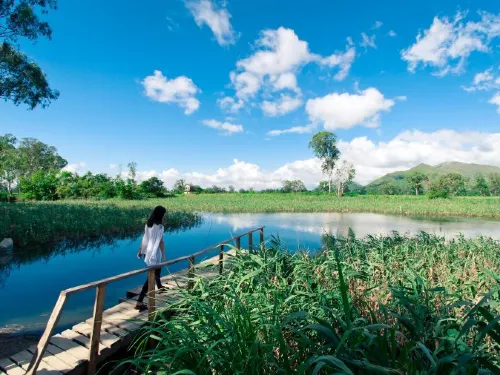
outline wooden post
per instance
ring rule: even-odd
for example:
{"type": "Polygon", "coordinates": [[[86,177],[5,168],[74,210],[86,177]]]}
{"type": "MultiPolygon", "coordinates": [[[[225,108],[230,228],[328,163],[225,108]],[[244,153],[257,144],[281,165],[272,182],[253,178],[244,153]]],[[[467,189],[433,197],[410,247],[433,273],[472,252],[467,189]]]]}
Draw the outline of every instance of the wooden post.
{"type": "Polygon", "coordinates": [[[194,256],[191,256],[189,259],[188,278],[188,289],[192,289],[194,286],[194,270],[195,260],[194,256]]]}
{"type": "Polygon", "coordinates": [[[155,305],[155,269],[150,269],[148,272],[148,319],[149,321],[153,321],[154,319],[155,305]]]}
{"type": "Polygon", "coordinates": [[[260,244],[261,250],[264,250],[264,228],[260,228],[260,244]]]}
{"type": "Polygon", "coordinates": [[[238,235],[238,237],[236,237],[235,241],[235,245],[238,250],[242,249],[241,248],[241,243],[240,245],[241,239],[238,235]]]}
{"type": "Polygon", "coordinates": [[[93,316],[93,328],[91,333],[90,342],[89,358],[88,371],[87,370],[88,375],[93,375],[96,371],[97,359],[99,350],[101,329],[105,298],[106,284],[101,284],[96,289],[96,293],[93,316]]]}
{"type": "Polygon", "coordinates": [[[223,272],[223,263],[224,249],[224,245],[220,245],[219,256],[219,274],[222,274],[223,272]]]}
{"type": "Polygon", "coordinates": [[[54,329],[57,324],[62,313],[63,308],[66,302],[67,296],[64,292],[60,294],[55,306],[48,321],[47,325],[43,334],[39,342],[30,364],[27,371],[26,375],[35,375],[44,354],[49,342],[51,336],[54,329]]]}
{"type": "Polygon", "coordinates": [[[252,252],[253,248],[253,232],[252,232],[248,234],[248,249],[250,253],[252,252]]]}

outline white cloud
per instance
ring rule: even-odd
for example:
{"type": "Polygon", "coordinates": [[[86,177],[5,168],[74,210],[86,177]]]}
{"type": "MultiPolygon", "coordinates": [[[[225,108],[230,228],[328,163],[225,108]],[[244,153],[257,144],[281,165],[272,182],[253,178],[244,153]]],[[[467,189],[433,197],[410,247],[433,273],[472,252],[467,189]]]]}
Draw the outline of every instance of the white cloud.
{"type": "Polygon", "coordinates": [[[174,32],[178,30],[179,28],[179,24],[172,19],[172,18],[167,16],[166,19],[167,23],[167,27],[169,30],[170,31],[174,32]]]}
{"type": "Polygon", "coordinates": [[[500,115],[500,92],[498,93],[496,93],[489,101],[489,103],[498,106],[497,111],[500,115]]]}
{"type": "Polygon", "coordinates": [[[176,78],[168,80],[162,73],[161,71],[155,70],[153,75],[145,77],[143,81],[141,82],[145,90],[145,95],[155,101],[163,103],[174,103],[183,108],[186,115],[189,115],[198,110],[200,103],[194,96],[201,91],[194,83],[191,79],[185,76],[180,76],[176,78]]]}
{"type": "Polygon", "coordinates": [[[474,52],[488,52],[491,40],[500,36],[500,15],[495,15],[485,12],[479,12],[480,20],[476,22],[464,22],[467,13],[457,12],[453,20],[446,17],[435,17],[430,28],[417,35],[416,43],[401,52],[403,60],[407,61],[409,71],[414,72],[420,64],[424,67],[429,66],[435,69],[434,75],[442,76],[452,73],[459,74],[463,72],[468,57],[474,52]]]}
{"type": "MultiPolygon", "coordinates": [[[[348,141],[339,140],[338,146],[342,153],[342,158],[354,163],[356,170],[356,181],[365,184],[385,174],[399,170],[405,170],[421,163],[433,165],[449,161],[495,165],[500,167],[500,150],[497,146],[500,142],[500,133],[462,132],[444,129],[433,132],[407,131],[401,133],[387,142],[377,142],[364,137],[358,137],[348,141]]],[[[247,189],[252,187],[258,190],[281,187],[283,180],[300,179],[310,188],[315,187],[324,177],[321,172],[321,163],[316,157],[304,160],[298,160],[287,163],[278,168],[271,170],[265,170],[256,164],[235,159],[231,165],[218,169],[212,173],[192,172],[183,173],[173,168],[167,169],[161,172],[154,171],[139,171],[137,177],[141,180],[155,176],[163,180],[168,187],[172,186],[176,180],[182,178],[189,182],[205,187],[215,185],[227,187],[231,185],[238,189],[243,188],[247,189]]]]}
{"type": "Polygon", "coordinates": [[[227,96],[222,98],[217,99],[217,103],[221,109],[227,112],[232,113],[236,113],[243,107],[244,103],[241,99],[236,100],[231,97],[227,96]]]}
{"type": "Polygon", "coordinates": [[[223,131],[224,136],[225,135],[230,135],[234,133],[244,132],[243,131],[244,129],[242,125],[234,124],[227,122],[223,122],[212,119],[209,120],[203,120],[202,123],[204,125],[211,128],[223,131]]]}
{"type": "Polygon", "coordinates": [[[346,78],[348,74],[356,56],[356,52],[354,47],[352,47],[352,38],[349,44],[349,45],[344,53],[337,53],[320,59],[319,62],[322,66],[323,65],[330,67],[338,67],[339,71],[334,75],[334,80],[341,81],[346,78]]]}
{"type": "Polygon", "coordinates": [[[387,35],[391,37],[396,37],[397,35],[397,34],[394,30],[390,30],[387,35]]]}
{"type": "Polygon", "coordinates": [[[347,129],[359,125],[370,127],[378,127],[379,125],[381,112],[390,111],[391,107],[395,104],[394,100],[387,99],[375,88],[369,88],[356,94],[342,93],[332,93],[323,97],[308,100],[306,104],[306,111],[312,123],[322,123],[326,130],[347,129]]]}
{"type": "Polygon", "coordinates": [[[283,134],[302,134],[311,133],[317,126],[314,124],[308,124],[310,125],[302,126],[297,126],[286,129],[280,130],[272,130],[267,133],[267,135],[272,136],[279,136],[283,134]]]}
{"type": "Polygon", "coordinates": [[[466,91],[470,92],[479,91],[486,91],[491,90],[500,89],[500,76],[495,69],[492,67],[482,72],[478,73],[474,76],[473,83],[470,87],[463,87],[466,91]]]}
{"type": "Polygon", "coordinates": [[[65,166],[62,170],[65,171],[73,173],[82,173],[84,168],[86,167],[86,163],[84,162],[79,162],[77,163],[71,163],[65,166]]]}
{"type": "Polygon", "coordinates": [[[365,33],[364,32],[360,35],[362,36],[362,41],[359,45],[365,48],[366,48],[370,47],[376,49],[377,47],[375,43],[376,35],[369,36],[365,33]]]}
{"type": "Polygon", "coordinates": [[[116,167],[119,165],[116,164],[109,164],[109,168],[112,169],[118,168],[116,167]]]}
{"type": "Polygon", "coordinates": [[[230,22],[231,15],[224,6],[218,7],[212,0],[187,0],[186,5],[195,19],[196,24],[200,27],[207,25],[213,33],[217,41],[221,46],[234,44],[238,37],[233,28],[230,22]]]}
{"type": "Polygon", "coordinates": [[[382,28],[383,22],[377,20],[372,28],[373,29],[379,29],[381,26],[382,28]]]}
{"type": "MultiPolygon", "coordinates": [[[[279,101],[284,91],[290,98],[293,93],[296,100],[300,99],[301,92],[297,82],[297,75],[303,66],[313,62],[317,64],[338,70],[334,78],[338,80],[344,79],[347,75],[356,55],[355,48],[348,45],[345,52],[337,52],[329,56],[323,56],[311,53],[307,42],[299,39],[294,30],[281,27],[275,30],[265,30],[261,32],[261,36],[255,43],[255,52],[251,55],[236,62],[236,70],[230,73],[231,82],[237,99],[233,99],[234,103],[246,102],[259,99],[259,93],[269,102],[279,101]],[[278,95],[276,100],[271,97],[278,95]]],[[[269,108],[269,104],[259,106],[264,109],[269,108]]]]}
{"type": "Polygon", "coordinates": [[[281,116],[286,114],[295,110],[302,105],[303,102],[300,98],[294,97],[284,94],[277,100],[273,102],[268,101],[264,101],[261,106],[264,113],[268,116],[276,117],[277,116],[281,116]]]}
{"type": "Polygon", "coordinates": [[[404,131],[388,142],[374,142],[364,137],[355,138],[349,142],[339,141],[339,148],[342,152],[342,157],[354,162],[357,173],[357,180],[364,183],[369,182],[383,175],[394,171],[408,169],[420,163],[434,165],[449,161],[457,161],[467,163],[474,163],[500,166],[500,149],[496,146],[500,140],[500,133],[462,132],[444,129],[428,133],[417,131],[404,131]]]}

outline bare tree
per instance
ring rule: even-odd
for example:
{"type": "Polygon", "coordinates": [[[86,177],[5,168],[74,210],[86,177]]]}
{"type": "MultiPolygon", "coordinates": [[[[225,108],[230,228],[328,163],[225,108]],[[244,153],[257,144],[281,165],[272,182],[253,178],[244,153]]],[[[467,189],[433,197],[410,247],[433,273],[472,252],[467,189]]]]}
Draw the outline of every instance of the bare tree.
{"type": "Polygon", "coordinates": [[[352,181],[355,175],[355,170],[354,165],[350,162],[346,160],[342,160],[338,165],[334,172],[335,178],[335,183],[337,187],[337,193],[338,197],[342,197],[344,193],[346,185],[351,181],[352,181]]]}

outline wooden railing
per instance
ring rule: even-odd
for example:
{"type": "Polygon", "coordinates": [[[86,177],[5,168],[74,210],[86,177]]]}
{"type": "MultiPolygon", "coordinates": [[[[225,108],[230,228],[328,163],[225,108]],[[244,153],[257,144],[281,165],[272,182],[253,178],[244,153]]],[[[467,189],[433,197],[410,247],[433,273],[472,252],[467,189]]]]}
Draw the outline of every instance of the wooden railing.
{"type": "Polygon", "coordinates": [[[148,272],[148,306],[149,320],[154,319],[155,305],[155,270],[162,267],[179,263],[185,261],[189,261],[188,272],[188,288],[193,287],[193,279],[195,271],[195,262],[196,258],[219,247],[219,273],[223,273],[224,248],[234,242],[237,249],[240,249],[241,237],[248,235],[248,245],[249,251],[253,251],[253,233],[259,231],[260,235],[260,248],[263,249],[264,245],[264,227],[259,227],[238,235],[219,243],[192,254],[161,263],[151,267],[136,270],[61,291],[33,357],[26,374],[31,375],[35,374],[49,343],[52,334],[62,314],[62,311],[69,296],[89,289],[96,288],[96,293],[92,320],[93,324],[91,333],[89,354],[88,361],[88,374],[94,374],[96,369],[97,361],[97,357],[99,352],[100,336],[106,289],[107,285],[111,283],[148,272]]]}

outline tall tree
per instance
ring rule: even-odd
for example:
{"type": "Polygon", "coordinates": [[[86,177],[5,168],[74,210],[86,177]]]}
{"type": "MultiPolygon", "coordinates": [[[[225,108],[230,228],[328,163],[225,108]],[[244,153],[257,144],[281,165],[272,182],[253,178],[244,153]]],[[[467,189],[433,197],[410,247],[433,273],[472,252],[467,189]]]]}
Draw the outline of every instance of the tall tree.
{"type": "Polygon", "coordinates": [[[428,181],[428,176],[423,173],[419,172],[414,172],[406,178],[409,184],[413,185],[412,186],[415,190],[415,194],[418,196],[423,187],[423,183],[427,181],[428,181]]]}
{"type": "Polygon", "coordinates": [[[491,195],[500,195],[500,173],[492,173],[488,175],[488,182],[491,195]]]}
{"type": "Polygon", "coordinates": [[[442,176],[436,181],[435,181],[433,185],[433,189],[439,191],[446,191],[450,195],[465,195],[467,190],[466,188],[467,180],[465,177],[458,173],[449,173],[442,176]]]}
{"type": "Polygon", "coordinates": [[[137,173],[137,163],[135,162],[131,162],[127,165],[129,169],[129,177],[130,179],[135,181],[137,173]]]}
{"type": "Polygon", "coordinates": [[[186,182],[184,179],[180,179],[176,181],[173,186],[173,191],[177,193],[184,193],[185,189],[186,182]]]}
{"type": "Polygon", "coordinates": [[[475,192],[481,195],[481,196],[485,196],[489,195],[489,187],[484,176],[485,175],[478,173],[475,177],[475,183],[474,188],[475,192]]]}
{"type": "Polygon", "coordinates": [[[327,176],[329,185],[329,194],[331,194],[332,177],[335,169],[335,165],[340,156],[340,152],[337,147],[336,142],[336,138],[335,134],[327,131],[322,131],[314,135],[309,143],[309,147],[313,150],[315,155],[322,161],[321,167],[323,173],[327,176]]]}
{"type": "Polygon", "coordinates": [[[23,138],[21,141],[17,149],[19,153],[19,175],[25,177],[30,177],[34,172],[41,171],[47,172],[51,170],[59,170],[67,165],[67,161],[58,154],[56,148],[48,145],[34,138],[23,138]]]}
{"type": "Polygon", "coordinates": [[[20,51],[20,39],[27,39],[34,42],[41,37],[51,38],[52,31],[48,23],[40,20],[39,15],[45,14],[50,10],[56,9],[57,0],[0,0],[0,98],[12,101],[15,105],[24,104],[33,109],[39,105],[45,108],[53,100],[58,98],[59,92],[50,88],[46,76],[40,67],[26,55],[20,51]]]}
{"type": "Polygon", "coordinates": [[[286,180],[281,183],[283,184],[282,191],[286,193],[298,192],[302,192],[307,191],[307,189],[304,183],[300,180],[286,180]]]}
{"type": "Polygon", "coordinates": [[[355,169],[353,164],[347,160],[343,160],[340,164],[335,170],[335,183],[337,187],[337,193],[338,197],[342,197],[344,193],[346,185],[351,181],[352,181],[355,176],[355,169]]]}

